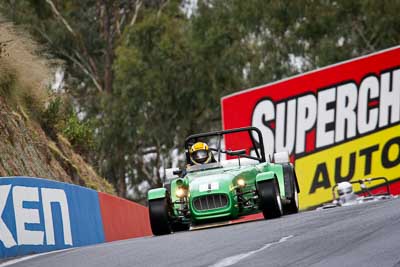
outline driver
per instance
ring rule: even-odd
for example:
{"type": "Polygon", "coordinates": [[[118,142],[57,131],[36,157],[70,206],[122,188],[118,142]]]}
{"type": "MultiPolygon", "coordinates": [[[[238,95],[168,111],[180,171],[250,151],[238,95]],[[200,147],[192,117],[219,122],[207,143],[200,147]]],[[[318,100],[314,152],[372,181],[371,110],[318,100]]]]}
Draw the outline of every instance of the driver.
{"type": "Polygon", "coordinates": [[[353,188],[350,182],[341,182],[340,184],[339,182],[337,189],[339,196],[339,204],[342,205],[350,204],[355,201],[357,200],[357,195],[353,192],[353,188]]]}
{"type": "Polygon", "coordinates": [[[190,157],[190,159],[193,165],[208,164],[206,163],[216,162],[214,158],[213,154],[210,150],[208,145],[206,143],[202,142],[196,142],[196,143],[192,145],[189,151],[190,157]]]}

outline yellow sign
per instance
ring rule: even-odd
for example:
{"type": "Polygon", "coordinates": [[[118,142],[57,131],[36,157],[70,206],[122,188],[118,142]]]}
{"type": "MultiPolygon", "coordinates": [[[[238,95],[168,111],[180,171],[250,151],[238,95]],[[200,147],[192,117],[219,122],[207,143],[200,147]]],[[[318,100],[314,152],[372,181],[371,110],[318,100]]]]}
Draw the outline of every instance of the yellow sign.
{"type": "MultiPolygon", "coordinates": [[[[375,132],[369,135],[305,156],[296,160],[295,166],[299,184],[301,191],[300,196],[300,208],[304,209],[320,205],[322,203],[332,201],[332,187],[338,182],[362,179],[362,178],[385,177],[390,181],[400,179],[400,124],[393,127],[375,132]]],[[[360,190],[356,186],[355,191],[360,190]]]]}

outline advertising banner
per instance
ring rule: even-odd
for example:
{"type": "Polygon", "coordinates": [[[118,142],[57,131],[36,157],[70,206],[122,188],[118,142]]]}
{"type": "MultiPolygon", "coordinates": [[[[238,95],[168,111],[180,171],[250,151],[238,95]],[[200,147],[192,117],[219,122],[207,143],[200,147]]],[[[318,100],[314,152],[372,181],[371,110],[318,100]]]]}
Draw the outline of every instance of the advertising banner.
{"type": "Polygon", "coordinates": [[[28,177],[0,177],[0,258],[12,257],[94,244],[137,237],[152,235],[148,217],[148,209],[142,205],[114,196],[79,186],[44,179],[28,177]]]}
{"type": "MultiPolygon", "coordinates": [[[[228,129],[249,126],[256,126],[263,132],[265,151],[271,155],[275,152],[288,151],[294,163],[301,191],[300,198],[300,208],[313,207],[332,200],[331,188],[338,182],[383,176],[389,179],[393,192],[400,192],[400,47],[395,47],[390,49],[320,69],[280,81],[239,92],[222,98],[221,102],[222,110],[223,128],[228,129]]],[[[249,138],[245,136],[235,135],[224,140],[226,148],[237,149],[247,145],[251,147],[249,138]]]]}
{"type": "Polygon", "coordinates": [[[83,187],[36,178],[13,177],[13,178],[0,178],[0,258],[7,257],[81,246],[104,242],[104,233],[97,192],[83,187]]]}

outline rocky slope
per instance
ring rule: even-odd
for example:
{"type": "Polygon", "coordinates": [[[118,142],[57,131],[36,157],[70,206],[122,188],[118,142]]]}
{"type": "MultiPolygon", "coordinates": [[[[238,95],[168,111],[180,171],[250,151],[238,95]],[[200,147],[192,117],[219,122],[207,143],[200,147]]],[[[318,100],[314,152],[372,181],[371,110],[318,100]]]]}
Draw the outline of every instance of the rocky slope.
{"type": "Polygon", "coordinates": [[[52,71],[44,60],[35,54],[32,42],[22,34],[16,31],[13,25],[3,22],[0,16],[0,45],[5,44],[0,51],[0,176],[31,176],[52,179],[64,182],[73,183],[92,188],[102,192],[114,193],[114,188],[103,178],[98,175],[91,166],[87,164],[81,156],[74,152],[73,148],[65,138],[59,134],[50,138],[45,132],[32,114],[28,111],[27,106],[34,109],[46,103],[48,97],[46,88],[52,75],[52,71]]]}

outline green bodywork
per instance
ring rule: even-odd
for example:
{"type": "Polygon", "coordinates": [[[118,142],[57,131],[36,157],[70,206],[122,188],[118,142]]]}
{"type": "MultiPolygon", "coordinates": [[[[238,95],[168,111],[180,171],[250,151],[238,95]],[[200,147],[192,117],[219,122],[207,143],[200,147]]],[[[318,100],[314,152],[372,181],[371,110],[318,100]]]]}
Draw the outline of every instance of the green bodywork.
{"type": "MultiPolygon", "coordinates": [[[[283,168],[281,164],[265,163],[256,163],[239,166],[240,165],[225,167],[219,165],[209,169],[199,170],[187,173],[183,178],[177,178],[172,180],[170,184],[170,194],[174,219],[184,223],[199,223],[202,221],[217,218],[222,218],[233,219],[241,216],[260,212],[255,195],[257,184],[272,179],[277,179],[281,198],[285,199],[283,168]],[[228,203],[225,207],[205,210],[196,210],[194,202],[197,198],[213,194],[226,194],[228,198],[228,203]],[[183,187],[187,192],[186,198],[179,198],[175,195],[178,187],[183,187]],[[248,200],[246,205],[240,205],[238,199],[238,193],[243,193],[240,200],[248,200]],[[237,180],[241,178],[246,182],[243,188],[238,187],[237,180]],[[188,207],[188,212],[182,212],[182,200],[188,207]],[[179,179],[184,180],[179,182],[180,186],[176,185],[179,179]]],[[[165,197],[167,193],[165,188],[157,188],[149,191],[148,196],[149,200],[165,197]]]]}
{"type": "Polygon", "coordinates": [[[282,215],[284,208],[287,213],[298,213],[298,197],[299,189],[294,169],[287,153],[283,152],[273,154],[274,163],[268,161],[264,149],[262,133],[258,128],[252,127],[239,128],[191,135],[185,139],[186,168],[178,169],[170,173],[164,183],[163,188],[152,189],[148,193],[149,211],[153,232],[160,234],[166,234],[176,230],[183,229],[188,225],[206,223],[210,221],[234,219],[244,215],[262,212],[265,218],[276,218],[282,215]],[[197,142],[205,142],[213,144],[208,149],[208,155],[212,160],[205,164],[200,164],[191,158],[190,149],[197,142]],[[236,135],[237,139],[250,141],[251,146],[239,143],[230,145],[234,146],[235,150],[223,148],[222,141],[228,135],[236,135]],[[228,160],[222,160],[223,153],[228,160]]]}
{"type": "Polygon", "coordinates": [[[157,188],[155,189],[149,190],[148,195],[148,200],[153,200],[163,198],[167,196],[167,192],[166,188],[157,188]]]}

